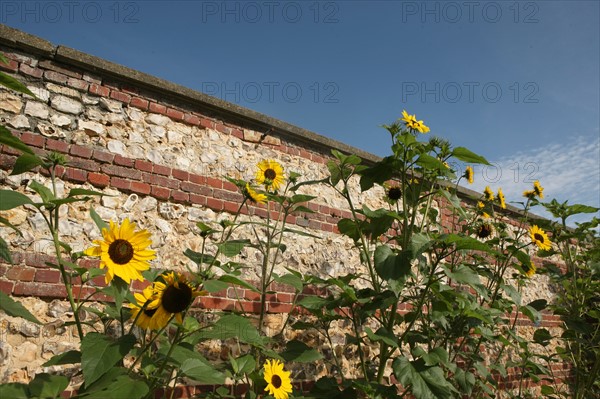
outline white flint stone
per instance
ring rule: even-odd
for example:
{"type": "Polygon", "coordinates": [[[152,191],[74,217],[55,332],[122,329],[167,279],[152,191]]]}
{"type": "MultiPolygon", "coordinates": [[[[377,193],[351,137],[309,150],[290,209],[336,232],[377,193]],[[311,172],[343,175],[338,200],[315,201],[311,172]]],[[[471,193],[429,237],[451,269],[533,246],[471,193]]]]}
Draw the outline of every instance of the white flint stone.
{"type": "Polygon", "coordinates": [[[153,149],[147,152],[146,158],[150,161],[156,164],[164,164],[164,161],[161,152],[161,150],[157,149],[153,149]]]}
{"type": "Polygon", "coordinates": [[[210,209],[203,209],[192,207],[188,210],[188,217],[187,215],[188,220],[198,222],[196,221],[201,221],[206,222],[215,220],[215,212],[210,209]]]}
{"type": "Polygon", "coordinates": [[[105,115],[96,109],[94,108],[87,108],[86,111],[86,115],[89,119],[99,121],[105,121],[105,115]]]}
{"type": "Polygon", "coordinates": [[[19,350],[17,352],[17,359],[22,362],[27,363],[32,363],[37,357],[38,349],[37,345],[29,341],[25,341],[19,346],[19,350]]]}
{"type": "Polygon", "coordinates": [[[52,83],[48,83],[47,82],[46,87],[49,91],[67,96],[76,98],[80,98],[80,95],[78,91],[74,89],[68,87],[60,86],[52,83]]]}
{"type": "Polygon", "coordinates": [[[149,126],[149,130],[152,135],[158,138],[164,138],[166,133],[166,129],[164,127],[160,126],[149,126]]]}
{"type": "Polygon", "coordinates": [[[65,137],[65,133],[58,129],[57,129],[52,125],[51,125],[41,122],[37,124],[36,129],[43,135],[47,137],[65,137]]]}
{"type": "Polygon", "coordinates": [[[170,224],[170,223],[165,220],[160,218],[155,218],[155,223],[158,228],[162,233],[167,234],[171,233],[172,232],[172,228],[170,224]]]}
{"type": "Polygon", "coordinates": [[[95,208],[95,209],[97,213],[102,219],[106,221],[111,220],[116,220],[117,218],[117,212],[113,209],[108,208],[103,206],[102,206],[95,208]]]}
{"type": "Polygon", "coordinates": [[[107,129],[108,136],[114,139],[121,139],[122,137],[122,130],[114,126],[112,126],[107,129]]]}
{"type": "Polygon", "coordinates": [[[110,113],[107,115],[107,119],[110,123],[114,124],[118,124],[125,125],[125,117],[123,114],[119,113],[110,113]]]}
{"type": "Polygon", "coordinates": [[[217,161],[218,160],[218,156],[214,153],[205,152],[200,156],[200,160],[205,163],[211,164],[217,161]]]}
{"type": "Polygon", "coordinates": [[[8,365],[9,361],[10,361],[13,350],[12,346],[8,343],[4,341],[0,341],[0,365],[8,365]]]}
{"type": "Polygon", "coordinates": [[[49,239],[45,238],[40,238],[35,241],[33,245],[33,251],[37,253],[48,254],[46,255],[51,255],[55,254],[55,250],[53,241],[49,239]]]}
{"type": "Polygon", "coordinates": [[[42,231],[47,228],[47,225],[45,220],[41,213],[37,212],[27,218],[33,231],[42,231]]]}
{"type": "Polygon", "coordinates": [[[184,157],[179,157],[178,159],[177,157],[175,164],[178,169],[184,170],[188,170],[190,166],[190,160],[184,157]]]}
{"type": "Polygon", "coordinates": [[[6,93],[2,93],[0,96],[1,101],[0,102],[0,109],[16,114],[20,112],[23,104],[20,98],[11,94],[6,93]]]}
{"type": "Polygon", "coordinates": [[[182,134],[178,132],[172,130],[168,130],[167,133],[167,138],[169,142],[169,143],[176,144],[180,144],[182,141],[182,134]]]}
{"type": "Polygon", "coordinates": [[[82,98],[83,103],[87,105],[95,105],[99,103],[99,98],[94,96],[83,95],[82,98]]]}
{"type": "Polygon", "coordinates": [[[27,117],[21,114],[22,115],[17,115],[10,120],[9,120],[8,124],[12,127],[18,129],[24,128],[26,129],[30,129],[30,125],[29,121],[27,117]]]}
{"type": "Polygon", "coordinates": [[[126,113],[130,120],[135,121],[142,121],[144,118],[143,113],[137,109],[135,108],[128,108],[126,111],[126,113]]]}
{"type": "Polygon", "coordinates": [[[25,249],[27,248],[34,242],[35,238],[32,233],[28,230],[23,230],[21,231],[22,235],[16,235],[15,240],[14,238],[10,243],[18,247],[25,249]]]}
{"type": "Polygon", "coordinates": [[[112,209],[116,209],[120,207],[121,206],[121,202],[119,196],[102,196],[101,201],[102,205],[108,208],[112,209]]]}
{"type": "Polygon", "coordinates": [[[146,116],[145,121],[152,124],[160,126],[163,126],[171,122],[170,118],[166,116],[158,114],[148,114],[150,115],[146,116]]]}
{"type": "Polygon", "coordinates": [[[77,115],[83,112],[84,108],[81,102],[77,100],[61,95],[56,96],[52,97],[50,103],[53,108],[63,112],[77,115]]]}
{"type": "Polygon", "coordinates": [[[132,145],[128,147],[128,150],[132,158],[139,159],[143,159],[145,156],[145,152],[144,148],[138,145],[132,145]]]}
{"type": "Polygon", "coordinates": [[[145,142],[144,137],[140,134],[136,132],[129,132],[129,137],[128,135],[129,142],[136,143],[143,143],[145,142]]]}
{"type": "Polygon", "coordinates": [[[25,106],[25,114],[28,115],[43,119],[47,119],[49,116],[49,110],[46,104],[38,102],[32,101],[28,101],[25,106]]]}
{"type": "Polygon", "coordinates": [[[209,137],[211,141],[220,141],[221,139],[221,137],[219,133],[213,130],[209,130],[209,137]]]}
{"type": "Polygon", "coordinates": [[[127,156],[127,152],[125,144],[120,141],[116,140],[109,140],[107,147],[110,152],[123,156],[127,156]]]}
{"type": "Polygon", "coordinates": [[[64,115],[60,114],[53,114],[50,118],[51,123],[60,127],[63,127],[71,125],[72,121],[72,119],[64,115]]]}
{"type": "Polygon", "coordinates": [[[102,97],[99,101],[99,105],[103,108],[111,112],[120,113],[122,110],[122,103],[102,97]]]}
{"type": "Polygon", "coordinates": [[[35,95],[37,99],[41,101],[46,102],[49,100],[50,96],[50,92],[46,89],[41,87],[33,86],[27,86],[30,91],[35,95]]]}
{"type": "Polygon", "coordinates": [[[146,126],[143,122],[139,122],[133,121],[128,123],[130,124],[129,125],[134,132],[141,133],[145,133],[146,131],[146,126]]]}
{"type": "Polygon", "coordinates": [[[156,210],[158,205],[158,202],[156,198],[149,196],[147,196],[142,199],[139,202],[138,206],[140,211],[145,212],[156,210]]]}

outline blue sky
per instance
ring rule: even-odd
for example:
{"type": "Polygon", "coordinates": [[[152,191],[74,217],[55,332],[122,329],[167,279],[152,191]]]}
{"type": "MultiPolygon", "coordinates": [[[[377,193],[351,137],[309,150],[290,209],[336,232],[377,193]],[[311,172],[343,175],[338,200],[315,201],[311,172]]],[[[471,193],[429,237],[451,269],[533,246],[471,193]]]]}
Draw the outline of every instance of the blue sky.
{"type": "Polygon", "coordinates": [[[389,136],[379,125],[394,121],[404,108],[425,121],[433,133],[485,156],[495,167],[477,169],[475,189],[502,187],[509,200],[519,200],[521,192],[537,179],[546,187],[546,197],[600,206],[600,1],[585,1],[250,1],[1,1],[0,22],[41,37],[218,97],[384,157],[389,153],[389,136]]]}

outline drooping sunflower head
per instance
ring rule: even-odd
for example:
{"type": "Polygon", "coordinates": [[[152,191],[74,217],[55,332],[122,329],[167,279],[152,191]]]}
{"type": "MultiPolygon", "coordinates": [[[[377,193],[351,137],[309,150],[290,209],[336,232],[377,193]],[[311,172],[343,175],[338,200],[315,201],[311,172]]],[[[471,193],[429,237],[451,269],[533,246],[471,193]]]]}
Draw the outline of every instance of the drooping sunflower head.
{"type": "Polygon", "coordinates": [[[143,281],[142,271],[149,269],[149,261],[155,258],[155,250],[146,249],[153,243],[150,239],[151,233],[145,230],[135,231],[136,227],[135,223],[131,223],[128,219],[124,219],[120,227],[111,220],[109,229],[104,228],[102,231],[103,239],[93,241],[94,246],[85,250],[84,254],[90,256],[99,256],[101,260],[100,264],[100,268],[107,267],[107,272],[105,278],[107,285],[116,275],[128,284],[133,280],[143,281]]]}
{"type": "Polygon", "coordinates": [[[249,183],[246,183],[246,185],[243,192],[244,196],[254,203],[259,203],[263,204],[267,202],[267,197],[265,194],[259,193],[254,190],[250,187],[249,183]]]}
{"type": "Polygon", "coordinates": [[[486,186],[484,190],[484,196],[485,200],[490,201],[490,202],[494,200],[494,193],[489,186],[486,186]]]}
{"type": "Polygon", "coordinates": [[[466,178],[469,184],[473,184],[474,180],[474,174],[473,169],[471,166],[467,166],[465,170],[465,172],[463,176],[466,178]]]}
{"type": "Polygon", "coordinates": [[[499,188],[497,194],[498,199],[500,203],[500,207],[503,209],[506,209],[506,206],[505,197],[501,188],[499,188]]]}
{"type": "Polygon", "coordinates": [[[144,329],[159,329],[163,326],[158,327],[156,324],[156,319],[152,317],[156,314],[159,303],[157,296],[152,285],[148,285],[141,293],[133,293],[137,303],[131,303],[130,307],[132,311],[131,319],[134,320],[135,324],[144,329]]]}
{"type": "Polygon", "coordinates": [[[477,237],[482,238],[480,239],[485,239],[491,236],[493,232],[493,227],[490,223],[486,222],[482,222],[477,228],[477,237]]]}
{"type": "Polygon", "coordinates": [[[407,128],[418,131],[423,134],[430,131],[429,127],[426,126],[422,120],[417,120],[416,116],[415,114],[411,115],[404,110],[402,112],[403,117],[401,119],[405,124],[407,128]]]}
{"type": "Polygon", "coordinates": [[[154,315],[156,325],[161,327],[167,324],[173,314],[178,322],[182,323],[182,312],[186,310],[192,303],[196,297],[203,294],[195,288],[192,285],[182,274],[174,272],[164,272],[153,284],[153,289],[158,301],[157,309],[154,315]]]}
{"type": "Polygon", "coordinates": [[[402,197],[402,191],[399,186],[386,183],[384,183],[385,197],[384,199],[389,203],[392,204],[396,204],[402,197]]]}
{"type": "Polygon", "coordinates": [[[532,261],[528,262],[530,263],[525,263],[521,265],[522,268],[525,275],[530,278],[536,273],[536,268],[532,261]]]}
{"type": "Polygon", "coordinates": [[[544,197],[543,191],[544,189],[540,184],[538,180],[537,180],[532,184],[534,184],[533,191],[537,197],[538,196],[541,199],[545,198],[544,197]]]}
{"type": "Polygon", "coordinates": [[[529,229],[530,236],[534,244],[539,248],[543,250],[551,250],[551,242],[548,237],[544,230],[540,228],[536,225],[532,225],[529,229]]]}
{"type": "Polygon", "coordinates": [[[527,198],[532,199],[535,197],[535,191],[533,190],[527,190],[523,192],[523,196],[527,198]]]}
{"type": "Polygon", "coordinates": [[[273,160],[268,159],[260,161],[257,165],[258,169],[255,180],[260,185],[264,185],[267,189],[271,189],[277,191],[283,185],[285,180],[283,168],[278,162],[273,160]]]}
{"type": "Polygon", "coordinates": [[[292,388],[290,376],[290,372],[283,369],[284,364],[277,360],[269,360],[267,359],[264,365],[264,378],[267,383],[265,390],[266,391],[277,399],[288,399],[288,394],[292,392],[292,388]]]}

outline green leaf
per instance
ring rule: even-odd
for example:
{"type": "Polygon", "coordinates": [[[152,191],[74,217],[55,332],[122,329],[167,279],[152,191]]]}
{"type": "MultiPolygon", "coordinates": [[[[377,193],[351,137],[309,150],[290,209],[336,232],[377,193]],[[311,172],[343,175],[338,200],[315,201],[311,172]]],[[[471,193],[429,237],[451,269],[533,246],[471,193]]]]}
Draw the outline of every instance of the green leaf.
{"type": "Polygon", "coordinates": [[[203,289],[209,292],[210,293],[214,293],[226,289],[230,286],[225,282],[217,280],[207,280],[203,282],[203,289]]]}
{"type": "Polygon", "coordinates": [[[15,78],[3,72],[0,72],[0,85],[4,86],[11,89],[31,96],[32,97],[37,98],[25,85],[15,78]]]}
{"type": "Polygon", "coordinates": [[[318,197],[315,196],[302,194],[295,194],[290,198],[290,202],[293,204],[294,204],[311,201],[312,200],[318,197]]]}
{"type": "Polygon", "coordinates": [[[0,384],[0,398],[21,399],[30,399],[31,397],[29,394],[28,385],[19,383],[8,383],[6,384],[0,384]]]}
{"type": "Polygon", "coordinates": [[[263,346],[267,338],[261,336],[256,328],[248,318],[232,314],[222,316],[210,329],[199,332],[199,336],[204,339],[218,339],[222,340],[232,338],[236,338],[243,342],[258,346],[263,346]]]}
{"type": "Polygon", "coordinates": [[[8,245],[4,239],[0,237],[0,257],[10,264],[14,264],[8,245]]]}
{"type": "Polygon", "coordinates": [[[239,255],[244,247],[250,244],[250,240],[246,239],[241,239],[237,240],[231,240],[218,245],[221,253],[225,256],[229,257],[233,257],[239,255]]]}
{"type": "Polygon", "coordinates": [[[361,236],[361,232],[357,221],[350,219],[345,218],[338,221],[337,225],[340,233],[345,235],[349,237],[355,241],[359,240],[361,236]]]}
{"type": "Polygon", "coordinates": [[[330,301],[327,299],[318,296],[310,295],[302,298],[297,304],[301,306],[314,311],[319,310],[326,306],[330,301]]]}
{"type": "Polygon", "coordinates": [[[463,237],[456,234],[449,234],[442,237],[442,242],[448,244],[454,244],[457,250],[474,250],[486,252],[491,253],[496,253],[489,245],[474,238],[470,237],[463,237]]]}
{"type": "Polygon", "coordinates": [[[72,188],[67,196],[70,197],[81,195],[106,196],[111,196],[113,195],[108,195],[101,192],[96,191],[92,190],[76,188],[72,188]]]}
{"type": "Polygon", "coordinates": [[[47,367],[55,365],[70,364],[75,364],[81,362],[81,351],[71,350],[57,355],[56,355],[42,365],[43,367],[47,367]]]}
{"type": "Polygon", "coordinates": [[[29,384],[29,392],[31,397],[44,398],[58,398],[67,387],[69,383],[69,379],[67,377],[59,375],[52,375],[45,373],[41,373],[36,375],[34,379],[29,384]]]}
{"type": "Polygon", "coordinates": [[[107,372],[119,361],[124,358],[134,346],[136,341],[135,336],[129,334],[121,337],[115,342],[109,337],[99,333],[90,332],[81,340],[81,365],[86,384],[91,384],[107,372]]]}
{"type": "Polygon", "coordinates": [[[530,319],[533,323],[537,323],[541,322],[542,318],[541,314],[535,309],[531,306],[525,305],[526,306],[521,306],[519,310],[530,319]]]}
{"type": "Polygon", "coordinates": [[[27,204],[33,205],[33,201],[27,196],[23,194],[16,191],[8,190],[0,190],[0,211],[12,209],[19,206],[27,204]]]}
{"type": "Polygon", "coordinates": [[[0,308],[4,311],[10,316],[16,317],[20,317],[37,324],[42,324],[39,320],[28,311],[21,303],[14,300],[4,292],[0,291],[0,308]]]}
{"type": "Polygon", "coordinates": [[[452,386],[444,377],[443,370],[439,367],[425,367],[423,360],[418,360],[413,362],[409,361],[405,356],[394,359],[392,366],[395,375],[399,382],[413,394],[416,399],[451,399],[455,390],[452,386]]]}
{"type": "Polygon", "coordinates": [[[24,153],[18,157],[16,161],[12,171],[9,175],[18,175],[27,172],[36,167],[45,164],[43,160],[35,154],[24,153]]]}
{"type": "Polygon", "coordinates": [[[15,136],[7,129],[3,126],[0,126],[0,144],[3,144],[15,149],[22,151],[23,153],[27,153],[33,155],[35,154],[33,150],[30,147],[15,136]]]}
{"type": "MultiPolygon", "coordinates": [[[[150,390],[146,383],[130,377],[125,369],[116,367],[109,370],[109,371],[81,394],[81,398],[90,399],[122,398],[133,399],[140,399],[146,397],[150,390]]],[[[86,387],[88,385],[86,380],[86,387]]]]}
{"type": "Polygon", "coordinates": [[[489,165],[491,164],[483,157],[472,152],[464,147],[455,147],[452,152],[452,156],[464,162],[471,163],[489,165]]]}
{"type": "Polygon", "coordinates": [[[96,212],[93,207],[90,207],[90,215],[92,219],[95,223],[99,230],[101,231],[105,229],[109,230],[110,226],[105,222],[102,219],[96,212]]]}
{"type": "Polygon", "coordinates": [[[393,177],[396,162],[393,157],[386,157],[372,166],[366,168],[360,172],[361,177],[360,182],[361,191],[365,191],[373,187],[375,183],[382,185],[393,177]]]}
{"type": "Polygon", "coordinates": [[[554,388],[550,385],[542,385],[541,388],[541,394],[544,395],[549,395],[556,394],[556,392],[554,388]]]}
{"type": "Polygon", "coordinates": [[[396,336],[383,327],[381,327],[374,333],[369,327],[365,327],[365,331],[368,337],[371,341],[376,342],[382,341],[389,346],[398,348],[399,347],[396,336]]]}
{"type": "Polygon", "coordinates": [[[304,343],[300,341],[296,340],[292,340],[287,343],[285,351],[282,352],[280,356],[288,362],[294,361],[293,362],[305,363],[314,362],[323,358],[322,354],[321,354],[315,349],[308,346],[304,343]]]}
{"type": "Polygon", "coordinates": [[[292,286],[297,292],[301,292],[303,288],[303,283],[301,278],[295,275],[290,273],[291,274],[286,274],[282,276],[274,275],[273,277],[275,281],[284,284],[292,286]]]}
{"type": "Polygon", "coordinates": [[[425,363],[425,366],[447,365],[449,357],[447,352],[444,348],[440,347],[433,348],[431,351],[427,352],[421,347],[415,347],[412,354],[416,357],[422,357],[425,363]]]}
{"type": "Polygon", "coordinates": [[[56,199],[53,193],[50,189],[34,180],[29,184],[29,188],[33,189],[35,192],[39,194],[42,199],[43,203],[48,203],[52,200],[56,199]]]}
{"type": "Polygon", "coordinates": [[[550,342],[550,341],[553,337],[549,332],[548,330],[544,328],[540,328],[535,331],[533,337],[534,342],[539,344],[543,346],[547,346],[550,342]]]}
{"type": "Polygon", "coordinates": [[[197,359],[187,359],[182,364],[179,370],[181,373],[190,378],[203,384],[223,384],[225,381],[225,375],[210,365],[203,362],[197,359]]]}
{"type": "Polygon", "coordinates": [[[242,374],[249,373],[255,369],[256,365],[256,361],[253,356],[248,354],[237,358],[230,358],[231,363],[235,374],[242,374]]]}
{"type": "Polygon", "coordinates": [[[230,275],[223,275],[219,277],[220,281],[232,284],[238,285],[253,291],[255,292],[259,292],[259,290],[255,287],[247,282],[237,277],[230,275]]]}
{"type": "Polygon", "coordinates": [[[411,274],[411,262],[413,258],[413,254],[410,249],[404,250],[397,254],[387,245],[382,245],[376,248],[374,255],[375,269],[378,275],[383,279],[391,283],[391,289],[398,295],[402,288],[406,279],[411,274]]]}
{"type": "Polygon", "coordinates": [[[527,305],[538,311],[542,311],[543,310],[547,307],[548,303],[549,302],[545,299],[539,299],[531,302],[527,305]]]}

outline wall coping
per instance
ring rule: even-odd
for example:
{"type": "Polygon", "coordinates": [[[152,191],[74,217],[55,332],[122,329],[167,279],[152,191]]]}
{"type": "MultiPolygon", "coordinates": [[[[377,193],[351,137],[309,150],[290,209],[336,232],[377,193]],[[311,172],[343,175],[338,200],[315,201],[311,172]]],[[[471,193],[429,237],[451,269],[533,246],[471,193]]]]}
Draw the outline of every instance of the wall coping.
{"type": "MultiPolygon", "coordinates": [[[[162,97],[184,103],[224,118],[231,123],[241,123],[249,128],[262,132],[267,135],[274,131],[281,135],[317,148],[335,149],[344,153],[357,155],[369,165],[382,159],[381,157],[338,141],[286,122],[235,104],[220,99],[189,88],[101,58],[61,45],[56,46],[44,39],[0,23],[0,44],[19,50],[24,50],[91,73],[110,77],[120,82],[133,85],[154,93],[160,93],[162,97]]],[[[479,198],[481,193],[458,185],[458,195],[466,199],[479,198]]],[[[503,212],[512,216],[522,216],[524,211],[509,204],[503,212]]],[[[548,220],[543,217],[529,213],[528,217],[532,220],[548,220]]]]}

